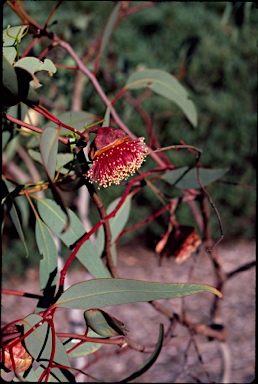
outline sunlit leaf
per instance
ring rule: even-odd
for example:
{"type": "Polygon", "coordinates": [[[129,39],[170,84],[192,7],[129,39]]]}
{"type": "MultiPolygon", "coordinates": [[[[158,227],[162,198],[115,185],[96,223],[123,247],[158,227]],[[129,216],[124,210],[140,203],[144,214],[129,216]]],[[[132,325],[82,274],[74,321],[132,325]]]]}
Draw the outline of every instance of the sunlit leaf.
{"type": "MultiPolygon", "coordinates": [[[[65,215],[59,206],[55,202],[50,199],[37,199],[37,204],[40,215],[43,220],[54,233],[56,233],[68,248],[75,245],[76,243],[85,233],[84,227],[78,218],[72,210],[68,209],[68,213],[70,218],[70,225],[68,229],[65,233],[61,233],[61,232],[66,220],[65,215]]],[[[96,249],[92,244],[91,240],[87,240],[80,248],[76,256],[77,258],[93,276],[99,278],[110,277],[110,274],[107,269],[103,264],[97,253],[96,249]]]]}
{"type": "Polygon", "coordinates": [[[71,286],[63,293],[55,305],[61,307],[87,310],[91,308],[103,308],[107,306],[137,302],[143,302],[162,299],[168,299],[191,295],[200,292],[209,292],[214,294],[221,298],[222,294],[215,288],[209,285],[203,284],[160,283],[126,279],[115,279],[94,279],[71,286]]]}
{"type": "Polygon", "coordinates": [[[180,107],[192,125],[195,126],[197,125],[197,113],[194,105],[192,101],[188,98],[188,93],[175,77],[168,73],[164,71],[157,69],[148,69],[146,70],[138,71],[129,76],[126,85],[124,89],[129,90],[127,89],[149,88],[154,92],[167,98],[175,103],[179,107],[180,107]]]}
{"type": "Polygon", "coordinates": [[[141,365],[135,370],[133,374],[132,374],[126,378],[118,382],[123,383],[124,383],[135,379],[144,373],[154,364],[158,357],[160,353],[162,347],[164,335],[164,328],[163,324],[160,324],[159,335],[157,343],[155,349],[149,358],[141,365]]]}
{"type": "MultiPolygon", "coordinates": [[[[201,188],[201,186],[198,179],[196,167],[192,168],[186,167],[182,167],[169,171],[163,174],[161,178],[171,185],[175,186],[182,189],[196,189],[201,188]]],[[[227,173],[229,169],[223,168],[217,168],[211,169],[203,168],[199,168],[199,173],[201,181],[203,186],[206,186],[219,179],[227,173]]]]}
{"type": "Polygon", "coordinates": [[[56,68],[52,61],[48,59],[44,59],[44,61],[42,61],[34,57],[24,57],[16,62],[13,67],[17,67],[22,68],[26,70],[33,75],[35,73],[43,70],[51,73],[51,74],[56,72],[56,68]]]}

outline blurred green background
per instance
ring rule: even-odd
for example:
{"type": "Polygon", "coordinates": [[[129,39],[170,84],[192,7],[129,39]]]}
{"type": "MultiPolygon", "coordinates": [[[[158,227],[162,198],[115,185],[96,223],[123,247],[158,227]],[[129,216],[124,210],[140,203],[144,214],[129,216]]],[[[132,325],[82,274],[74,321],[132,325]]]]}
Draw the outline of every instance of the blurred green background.
{"type": "MultiPolygon", "coordinates": [[[[223,177],[223,182],[214,182],[207,188],[220,214],[224,229],[225,240],[256,239],[256,190],[246,186],[256,186],[257,120],[257,33],[258,18],[256,5],[251,2],[160,2],[154,6],[130,15],[123,19],[114,32],[109,45],[101,59],[97,78],[110,100],[114,97],[119,89],[124,85],[130,73],[140,66],[164,70],[174,75],[181,76],[180,82],[186,88],[195,104],[198,114],[198,124],[195,129],[190,125],[181,111],[171,102],[155,94],[143,101],[144,107],[151,117],[156,135],[161,146],[179,144],[180,140],[203,150],[201,161],[203,166],[214,168],[230,168],[229,172],[223,177]]],[[[53,16],[51,30],[69,42],[77,54],[82,55],[92,41],[101,33],[116,2],[100,1],[64,1],[53,16]]],[[[47,97],[67,110],[71,109],[75,72],[58,68],[57,73],[51,78],[43,75],[42,80],[43,87],[38,90],[39,94],[47,97]]],[[[145,188],[136,197],[127,227],[150,216],[161,205],[151,191],[145,188]]],[[[120,243],[139,238],[149,246],[166,230],[168,215],[164,214],[153,223],[148,224],[122,238],[120,243]]],[[[116,104],[117,112],[133,133],[139,136],[145,136],[148,142],[144,121],[129,103],[122,98],[116,104]]],[[[105,112],[105,107],[91,84],[85,78],[83,92],[82,109],[102,117],[105,112]]],[[[44,25],[50,12],[58,2],[55,1],[27,1],[22,4],[29,14],[36,19],[39,24],[44,25]]],[[[185,151],[170,151],[165,153],[176,166],[194,165],[195,161],[193,156],[185,151]]],[[[120,195],[124,187],[113,186],[100,192],[100,196],[106,205],[120,195]]],[[[188,206],[182,205],[177,212],[178,221],[182,224],[195,224],[192,214],[188,206]]],[[[73,60],[65,54],[64,50],[55,49],[48,56],[51,60],[74,66],[73,60]]],[[[20,25],[20,20],[5,3],[4,8],[4,27],[20,25]]],[[[220,236],[218,221],[214,213],[211,209],[211,222],[214,239],[220,236]]],[[[9,263],[14,253],[17,263],[17,253],[23,252],[13,241],[14,252],[10,251],[9,263]]],[[[43,49],[36,46],[29,55],[38,55],[43,49]]],[[[93,208],[90,215],[93,224],[97,220],[96,212],[93,208]]],[[[21,51],[28,45],[26,38],[22,42],[21,51]]],[[[147,3],[134,1],[129,4],[135,6],[147,3]]],[[[56,109],[47,106],[53,113],[60,114],[56,109]]],[[[73,197],[69,197],[68,201],[73,209],[73,197]]],[[[94,61],[87,65],[92,70],[94,61]]],[[[24,234],[29,236],[30,228],[24,234]]],[[[149,168],[146,163],[143,169],[149,168]]]]}

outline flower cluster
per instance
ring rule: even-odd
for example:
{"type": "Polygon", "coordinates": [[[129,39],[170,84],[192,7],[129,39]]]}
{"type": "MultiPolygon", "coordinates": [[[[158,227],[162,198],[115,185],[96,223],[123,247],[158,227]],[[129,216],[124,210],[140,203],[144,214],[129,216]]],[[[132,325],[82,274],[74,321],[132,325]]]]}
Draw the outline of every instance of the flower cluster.
{"type": "Polygon", "coordinates": [[[121,180],[125,180],[139,169],[144,161],[148,153],[148,148],[144,142],[144,138],[138,138],[132,141],[122,130],[109,127],[102,127],[93,133],[98,133],[92,142],[89,149],[89,158],[94,162],[86,175],[92,183],[97,182],[99,186],[103,186],[105,188],[113,184],[119,184],[121,180]]]}

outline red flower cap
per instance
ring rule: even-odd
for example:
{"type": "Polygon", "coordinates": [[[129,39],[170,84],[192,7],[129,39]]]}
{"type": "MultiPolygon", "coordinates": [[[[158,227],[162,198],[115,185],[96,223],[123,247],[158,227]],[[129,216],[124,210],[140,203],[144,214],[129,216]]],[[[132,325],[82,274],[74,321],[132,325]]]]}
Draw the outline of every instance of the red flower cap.
{"type": "Polygon", "coordinates": [[[92,166],[86,175],[90,180],[90,182],[97,182],[99,186],[103,186],[105,188],[113,184],[119,184],[121,180],[125,180],[139,169],[144,161],[148,153],[148,148],[144,142],[144,138],[138,138],[134,140],[130,140],[129,136],[124,132],[122,130],[109,127],[104,127],[88,131],[91,132],[98,133],[92,142],[89,149],[89,157],[93,162],[92,166]]]}

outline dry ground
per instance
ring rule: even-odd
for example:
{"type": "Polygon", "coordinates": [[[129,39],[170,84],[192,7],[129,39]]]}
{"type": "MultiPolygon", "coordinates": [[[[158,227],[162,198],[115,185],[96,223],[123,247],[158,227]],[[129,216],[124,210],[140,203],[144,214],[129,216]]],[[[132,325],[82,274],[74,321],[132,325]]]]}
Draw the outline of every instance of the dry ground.
{"type": "MultiPolygon", "coordinates": [[[[229,354],[227,359],[230,364],[230,375],[227,383],[248,383],[253,381],[255,377],[255,267],[232,277],[225,285],[224,298],[221,304],[221,320],[228,332],[226,348],[229,354]]],[[[193,343],[190,343],[190,335],[184,327],[177,325],[172,338],[160,354],[154,366],[133,382],[152,383],[220,383],[222,379],[223,365],[220,352],[224,345],[215,341],[208,341],[206,337],[199,335],[194,337],[202,361],[201,363],[193,343]]],[[[177,265],[172,258],[164,260],[161,267],[158,267],[157,258],[154,253],[137,245],[119,247],[118,269],[121,277],[161,282],[187,282],[191,271],[191,282],[214,284],[214,278],[209,257],[204,251],[193,256],[181,265],[177,265]]],[[[104,308],[126,324],[130,338],[139,343],[149,345],[157,341],[159,324],[163,323],[166,329],[168,322],[164,315],[158,313],[147,303],[137,303],[104,308]]],[[[90,355],[85,361],[92,364],[88,367],[87,372],[105,382],[116,382],[131,374],[133,370],[147,359],[149,355],[127,349],[120,349],[115,346],[104,346],[98,352],[100,359],[93,364],[94,355],[90,355]]],[[[224,245],[219,248],[223,263],[223,270],[228,272],[245,263],[255,259],[256,243],[239,242],[224,245]]],[[[2,295],[2,323],[23,317],[33,311],[35,303],[31,299],[14,296],[2,295]]],[[[211,294],[207,293],[201,293],[184,298],[184,305],[194,322],[208,323],[211,294]]],[[[35,293],[39,292],[37,284],[37,275],[35,271],[29,271],[24,279],[16,280],[3,287],[35,293]]],[[[59,331],[68,331],[68,324],[65,320],[68,316],[68,312],[62,308],[56,318],[56,326],[59,331]]],[[[182,306],[182,299],[174,299],[161,302],[176,313],[180,313],[182,306]]],[[[71,272],[70,279],[72,284],[85,280],[85,274],[82,270],[71,272]]],[[[77,320],[82,319],[82,311],[76,311],[77,320]]]]}

